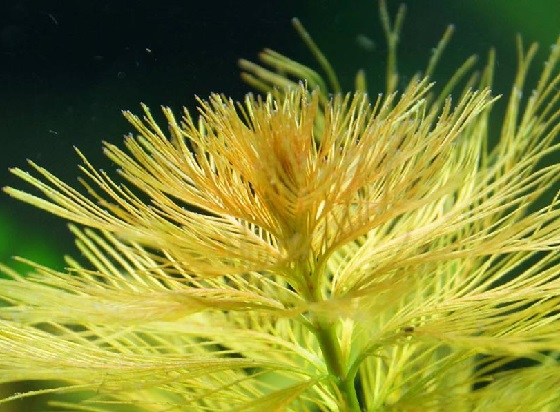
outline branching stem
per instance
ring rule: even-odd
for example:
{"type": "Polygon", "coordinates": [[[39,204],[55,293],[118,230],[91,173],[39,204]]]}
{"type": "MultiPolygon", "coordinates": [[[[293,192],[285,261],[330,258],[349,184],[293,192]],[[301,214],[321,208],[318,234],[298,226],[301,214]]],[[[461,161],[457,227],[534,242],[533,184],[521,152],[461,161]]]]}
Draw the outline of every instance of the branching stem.
{"type": "Polygon", "coordinates": [[[338,338],[337,338],[334,324],[328,322],[323,320],[317,322],[317,331],[316,335],[328,369],[331,375],[335,377],[337,386],[341,394],[343,403],[341,411],[348,412],[359,412],[361,409],[358,400],[354,384],[353,378],[347,374],[348,371],[343,359],[338,338]]]}
{"type": "MultiPolygon", "coordinates": [[[[329,374],[334,380],[337,386],[341,412],[360,412],[361,408],[358,399],[354,383],[355,371],[349,374],[350,370],[342,354],[340,343],[337,333],[337,324],[336,320],[325,318],[319,314],[309,319],[313,326],[313,332],[316,337],[324,359],[329,374]]],[[[310,281],[304,291],[304,295],[308,301],[317,302],[325,301],[325,297],[321,292],[321,280],[327,278],[323,272],[324,268],[322,265],[316,266],[312,263],[318,261],[313,258],[308,260],[303,260],[298,263],[299,273],[306,273],[310,281]]]]}

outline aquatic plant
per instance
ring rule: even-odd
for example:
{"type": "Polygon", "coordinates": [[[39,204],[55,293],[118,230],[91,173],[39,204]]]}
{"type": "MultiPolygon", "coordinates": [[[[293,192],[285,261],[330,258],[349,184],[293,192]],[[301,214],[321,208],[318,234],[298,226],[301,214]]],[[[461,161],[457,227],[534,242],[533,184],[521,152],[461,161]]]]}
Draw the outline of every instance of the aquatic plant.
{"type": "Polygon", "coordinates": [[[29,262],[32,272],[23,276],[4,266],[8,278],[0,281],[0,381],[45,380],[58,382],[38,392],[14,394],[0,403],[44,393],[64,394],[50,405],[81,411],[416,411],[555,410],[559,409],[560,287],[560,213],[558,195],[542,208],[533,206],[559,180],[560,164],[542,164],[550,155],[558,155],[560,77],[556,69],[560,55],[560,39],[552,50],[534,90],[523,100],[524,81],[537,46],[525,50],[519,41],[519,64],[497,145],[489,144],[489,117],[497,97],[492,97],[493,53],[479,78],[470,74],[470,59],[437,94],[429,78],[451,34],[447,31],[426,70],[397,92],[396,46],[404,12],[391,21],[383,1],[380,10],[389,45],[386,93],[372,97],[365,92],[364,76],[359,74],[355,93],[339,94],[335,74],[300,24],[298,30],[327,70],[332,92],[314,71],[270,50],[262,55],[264,67],[242,60],[246,80],[267,92],[262,96],[248,95],[242,104],[217,94],[199,102],[199,120],[185,110],[180,121],[170,109],[163,109],[168,125],[164,132],[145,106],[143,118],[124,113],[139,134],[125,138],[126,150],[107,143],[104,152],[119,168],[124,184],[90,164],[81,153],[84,192],[76,190],[33,162],[33,174],[16,168],[12,172],[39,191],[35,193],[6,187],[7,194],[69,220],[83,261],[67,258],[68,270],[63,273],[29,262]]]}

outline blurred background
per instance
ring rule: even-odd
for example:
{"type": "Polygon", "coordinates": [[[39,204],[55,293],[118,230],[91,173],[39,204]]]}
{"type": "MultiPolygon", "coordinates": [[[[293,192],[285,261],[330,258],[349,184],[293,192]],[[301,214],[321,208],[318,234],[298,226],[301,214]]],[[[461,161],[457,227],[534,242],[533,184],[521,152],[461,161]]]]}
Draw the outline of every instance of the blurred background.
{"type": "MultiPolygon", "coordinates": [[[[0,8],[0,186],[27,187],[7,171],[11,167],[27,168],[26,158],[38,163],[71,184],[76,184],[78,158],[72,147],[77,146],[95,166],[111,171],[113,166],[102,155],[101,142],[121,143],[123,135],[132,131],[120,112],[125,109],[140,112],[139,102],[147,103],[155,112],[160,105],[195,110],[195,95],[206,97],[212,92],[220,92],[240,100],[250,89],[239,80],[237,61],[240,57],[254,60],[261,49],[268,47],[315,67],[315,63],[291,26],[290,18],[298,16],[336,68],[346,91],[352,88],[354,74],[358,68],[366,68],[371,93],[383,91],[386,49],[379,22],[376,0],[251,0],[223,2],[184,0],[166,1],[92,0],[85,2],[69,0],[1,0],[0,8]]],[[[526,1],[522,0],[409,0],[400,46],[399,67],[403,81],[425,67],[431,52],[449,23],[456,26],[454,38],[435,74],[436,79],[445,79],[471,54],[480,55],[480,68],[490,47],[497,48],[497,59],[495,93],[508,93],[515,71],[516,60],[515,35],[521,33],[526,45],[535,40],[542,45],[533,72],[537,73],[551,45],[560,33],[560,8],[557,0],[526,1]]],[[[62,220],[15,201],[0,193],[0,262],[25,271],[25,267],[11,262],[11,256],[20,255],[56,268],[63,268],[62,254],[74,253],[71,239],[62,220]]],[[[33,404],[15,403],[1,407],[2,411],[35,411],[33,404]]],[[[387,0],[393,17],[400,2],[387,0]]]]}

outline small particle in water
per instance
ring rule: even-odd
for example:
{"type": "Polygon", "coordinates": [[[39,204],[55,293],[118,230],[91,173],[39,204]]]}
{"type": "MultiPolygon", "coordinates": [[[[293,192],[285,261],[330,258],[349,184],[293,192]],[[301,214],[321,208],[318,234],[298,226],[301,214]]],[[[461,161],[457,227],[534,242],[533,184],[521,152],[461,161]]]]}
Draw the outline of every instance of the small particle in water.
{"type": "Polygon", "coordinates": [[[366,51],[368,52],[372,52],[375,50],[376,46],[375,42],[370,38],[367,36],[363,34],[358,34],[356,37],[356,41],[357,45],[366,51]]]}
{"type": "Polygon", "coordinates": [[[53,14],[49,13],[47,15],[51,20],[54,24],[58,26],[59,24],[58,20],[57,20],[53,14]]]}

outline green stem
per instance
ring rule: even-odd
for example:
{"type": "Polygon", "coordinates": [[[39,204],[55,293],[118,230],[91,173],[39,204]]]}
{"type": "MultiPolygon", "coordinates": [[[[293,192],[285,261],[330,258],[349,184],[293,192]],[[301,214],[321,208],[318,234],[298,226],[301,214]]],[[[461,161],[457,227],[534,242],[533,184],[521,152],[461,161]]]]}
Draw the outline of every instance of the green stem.
{"type": "MultiPolygon", "coordinates": [[[[349,370],[343,358],[339,340],[337,336],[336,327],[336,322],[330,321],[320,316],[311,316],[310,321],[313,326],[313,332],[317,339],[330,376],[334,378],[336,384],[341,397],[340,412],[360,412],[361,410],[354,384],[354,375],[348,375],[349,370]]],[[[318,265],[316,268],[311,262],[315,262],[318,260],[314,258],[309,260],[300,260],[298,267],[298,272],[307,274],[309,281],[306,288],[302,288],[306,298],[309,302],[319,302],[324,301],[321,291],[320,279],[325,279],[324,266],[318,265]]]]}
{"type": "Polygon", "coordinates": [[[339,342],[336,333],[334,326],[324,321],[318,321],[316,325],[317,331],[316,335],[322,352],[326,362],[329,373],[335,377],[337,386],[343,398],[342,412],[358,412],[361,410],[353,381],[353,377],[349,377],[343,360],[339,342]]]}

